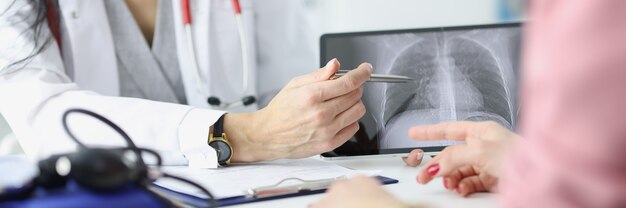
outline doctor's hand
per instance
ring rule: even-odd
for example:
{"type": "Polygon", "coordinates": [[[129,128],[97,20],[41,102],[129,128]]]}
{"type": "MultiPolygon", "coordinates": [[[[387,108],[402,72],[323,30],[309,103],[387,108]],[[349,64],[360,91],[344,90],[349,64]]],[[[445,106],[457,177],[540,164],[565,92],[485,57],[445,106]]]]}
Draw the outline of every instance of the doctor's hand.
{"type": "Polygon", "coordinates": [[[422,126],[414,127],[409,130],[409,136],[416,140],[437,140],[448,139],[460,141],[464,141],[466,144],[460,144],[447,147],[421,169],[417,178],[417,182],[421,184],[426,184],[436,177],[443,177],[444,187],[450,190],[455,190],[463,197],[475,192],[496,191],[498,180],[500,174],[501,162],[512,145],[519,137],[518,135],[501,126],[497,123],[491,122],[451,122],[428,126],[422,126]]]}
{"type": "Polygon", "coordinates": [[[230,128],[234,130],[228,131],[234,150],[233,162],[249,162],[287,158],[301,158],[311,156],[332,150],[344,143],[359,129],[357,122],[365,113],[365,107],[361,101],[362,91],[362,86],[369,78],[372,71],[372,65],[365,63],[340,78],[333,79],[334,75],[340,68],[339,62],[334,58],[324,67],[312,73],[294,78],[281,90],[265,108],[249,114],[227,114],[225,121],[225,131],[230,128]]]}

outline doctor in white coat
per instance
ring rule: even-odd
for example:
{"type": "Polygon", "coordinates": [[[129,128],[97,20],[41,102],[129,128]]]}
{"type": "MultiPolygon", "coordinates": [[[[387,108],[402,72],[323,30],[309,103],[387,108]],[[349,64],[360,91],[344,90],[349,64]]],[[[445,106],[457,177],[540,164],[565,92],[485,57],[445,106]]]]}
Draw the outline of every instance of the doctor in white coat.
{"type": "MultiPolygon", "coordinates": [[[[167,0],[172,10],[159,10],[158,14],[170,12],[174,36],[170,42],[175,44],[177,64],[184,93],[180,94],[187,102],[172,103],[142,98],[121,97],[124,75],[120,71],[120,51],[111,14],[106,6],[114,0],[62,0],[54,1],[2,0],[0,5],[0,107],[2,114],[7,120],[27,155],[35,159],[55,153],[71,151],[77,146],[66,136],[61,124],[61,115],[69,108],[84,108],[103,115],[122,127],[139,146],[155,149],[164,157],[166,164],[185,164],[209,168],[218,166],[215,150],[206,144],[213,125],[225,112],[208,105],[205,91],[225,101],[235,101],[243,97],[241,47],[232,2],[228,0],[191,0],[192,36],[195,44],[191,49],[187,43],[180,0],[167,0]],[[190,50],[195,50],[197,61],[193,61],[190,50]],[[49,25],[58,25],[57,31],[49,25]],[[199,70],[193,69],[196,62],[199,70]]],[[[310,13],[302,1],[288,0],[241,0],[245,29],[250,79],[248,93],[263,101],[265,97],[274,98],[265,106],[255,103],[225,115],[223,127],[233,148],[232,162],[249,162],[287,158],[301,158],[332,150],[349,139],[358,129],[357,120],[364,114],[365,108],[360,100],[362,85],[371,73],[371,65],[363,64],[343,77],[332,80],[333,75],[340,67],[336,59],[316,71],[316,58],[310,25],[310,13]],[[307,71],[314,71],[304,75],[294,76],[307,71]],[[284,85],[281,91],[274,95],[284,85]]],[[[125,143],[107,127],[92,119],[76,115],[70,117],[69,126],[83,142],[91,145],[120,146],[125,143]]],[[[131,48],[150,47],[152,34],[145,32],[145,17],[157,13],[155,1],[116,0],[126,4],[135,17],[126,20],[137,23],[148,41],[121,46],[131,48]]],[[[167,91],[167,85],[163,84],[154,89],[167,91]]],[[[161,25],[147,24],[154,29],[161,25]]],[[[145,76],[138,79],[148,79],[154,76],[145,76]]]]}

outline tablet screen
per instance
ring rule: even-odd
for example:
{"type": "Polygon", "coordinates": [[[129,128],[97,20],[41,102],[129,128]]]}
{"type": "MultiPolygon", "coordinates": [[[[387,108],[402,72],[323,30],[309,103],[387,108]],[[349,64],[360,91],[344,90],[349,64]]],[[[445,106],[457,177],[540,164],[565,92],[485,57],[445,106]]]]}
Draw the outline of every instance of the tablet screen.
{"type": "Polygon", "coordinates": [[[413,126],[435,124],[446,121],[494,121],[513,131],[516,125],[518,108],[517,101],[518,87],[517,80],[521,33],[520,24],[486,25],[408,30],[331,34],[327,34],[321,37],[321,65],[333,58],[338,58],[343,70],[353,69],[363,62],[370,62],[374,67],[373,73],[400,75],[411,77],[415,80],[404,83],[380,83],[370,82],[365,85],[362,99],[367,109],[366,115],[359,121],[360,129],[348,142],[331,152],[322,154],[327,157],[399,153],[406,153],[415,148],[421,148],[427,151],[438,151],[456,142],[450,140],[430,141],[414,141],[408,137],[408,129],[413,126]]]}

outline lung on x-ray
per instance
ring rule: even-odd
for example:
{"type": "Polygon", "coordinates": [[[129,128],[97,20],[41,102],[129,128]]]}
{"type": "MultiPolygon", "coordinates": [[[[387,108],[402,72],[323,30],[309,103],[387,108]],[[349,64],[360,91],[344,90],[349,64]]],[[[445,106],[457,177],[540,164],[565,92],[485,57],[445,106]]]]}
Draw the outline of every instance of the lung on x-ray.
{"type": "Polygon", "coordinates": [[[339,58],[343,70],[354,68],[362,62],[370,62],[374,67],[374,73],[401,75],[412,77],[414,81],[403,83],[368,83],[365,87],[363,99],[367,109],[366,115],[360,120],[361,130],[346,144],[347,148],[369,150],[445,146],[453,144],[451,140],[431,141],[414,141],[409,138],[407,132],[411,126],[434,124],[446,121],[494,121],[509,129],[515,129],[517,117],[517,80],[521,31],[518,25],[503,27],[469,28],[446,30],[417,31],[387,34],[383,33],[369,33],[328,37],[323,42],[323,59],[339,58]]]}

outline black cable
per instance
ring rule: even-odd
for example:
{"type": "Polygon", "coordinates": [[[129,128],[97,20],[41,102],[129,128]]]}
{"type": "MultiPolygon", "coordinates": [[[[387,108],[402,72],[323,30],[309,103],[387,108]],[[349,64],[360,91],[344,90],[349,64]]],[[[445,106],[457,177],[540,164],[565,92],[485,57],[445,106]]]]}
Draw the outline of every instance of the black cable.
{"type": "Polygon", "coordinates": [[[90,111],[83,109],[70,109],[64,113],[62,118],[62,122],[64,129],[71,139],[73,140],[83,148],[88,148],[81,142],[80,142],[70,130],[67,123],[67,118],[69,114],[74,113],[79,113],[86,114],[95,118],[106,124],[110,127],[114,129],[117,133],[121,135],[127,143],[130,148],[138,149],[137,148],[137,147],[130,137],[118,126],[109,120],[102,116],[91,111],[90,111]]]}
{"type": "Polygon", "coordinates": [[[206,195],[209,197],[209,207],[217,207],[217,202],[212,194],[206,189],[200,185],[190,180],[178,176],[167,174],[169,173],[162,173],[162,177],[165,177],[175,179],[186,183],[195,187],[201,191],[206,195]]]}
{"type": "Polygon", "coordinates": [[[80,113],[88,115],[97,119],[104,123],[117,132],[126,141],[127,145],[135,154],[138,159],[136,164],[140,167],[144,167],[146,166],[141,156],[141,152],[132,140],[129,135],[118,126],[114,123],[108,119],[94,112],[84,109],[73,108],[68,110],[63,114],[62,119],[62,124],[65,131],[72,140],[73,140],[82,148],[88,149],[88,147],[79,140],[70,130],[68,124],[68,116],[72,113],[80,113]]]}
{"type": "Polygon", "coordinates": [[[146,152],[156,157],[157,161],[157,166],[162,166],[162,157],[155,151],[150,149],[144,148],[142,148],[139,147],[135,149],[141,152],[146,152]]]}
{"type": "MultiPolygon", "coordinates": [[[[100,115],[94,112],[88,110],[82,109],[70,109],[63,114],[62,120],[62,124],[64,129],[71,139],[77,143],[81,148],[89,149],[86,145],[79,141],[76,137],[70,130],[68,126],[67,119],[70,113],[80,113],[88,115],[93,117],[99,120],[115,130],[118,133],[122,136],[127,143],[128,147],[124,148],[120,148],[117,150],[126,150],[124,149],[132,150],[137,156],[137,162],[139,167],[147,169],[147,167],[141,155],[142,152],[146,152],[156,157],[157,159],[157,166],[161,167],[163,161],[161,156],[155,151],[150,149],[137,147],[128,134],[125,132],[118,126],[111,121],[100,115]]],[[[163,172],[160,177],[165,177],[170,178],[184,182],[195,187],[201,191],[209,197],[209,207],[217,207],[217,202],[213,195],[208,190],[197,183],[187,179],[177,176],[168,174],[163,172]]],[[[148,187],[148,184],[140,184],[146,191],[151,192],[148,187]]]]}
{"type": "Polygon", "coordinates": [[[147,153],[148,153],[156,158],[156,160],[157,160],[155,165],[158,166],[162,166],[163,162],[162,162],[163,160],[161,156],[154,150],[140,147],[135,148],[123,147],[122,148],[112,149],[114,150],[123,151],[127,150],[134,151],[138,151],[143,154],[144,152],[147,153]]]}

